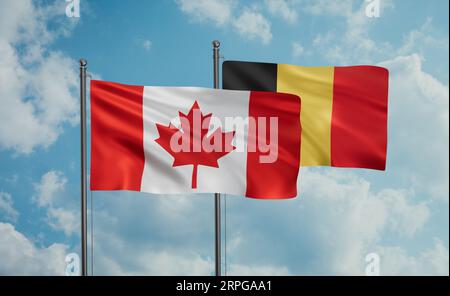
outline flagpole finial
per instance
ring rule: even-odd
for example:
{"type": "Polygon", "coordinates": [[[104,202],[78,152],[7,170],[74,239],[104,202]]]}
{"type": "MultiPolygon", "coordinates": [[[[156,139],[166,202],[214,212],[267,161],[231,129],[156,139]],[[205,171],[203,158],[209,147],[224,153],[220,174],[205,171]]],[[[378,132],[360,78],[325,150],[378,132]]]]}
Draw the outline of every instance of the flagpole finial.
{"type": "Polygon", "coordinates": [[[219,48],[220,46],[220,41],[216,40],[212,41],[212,44],[214,48],[219,48]]]}
{"type": "Polygon", "coordinates": [[[81,67],[86,67],[87,63],[87,60],[83,58],[82,57],[79,61],[81,67]]]}

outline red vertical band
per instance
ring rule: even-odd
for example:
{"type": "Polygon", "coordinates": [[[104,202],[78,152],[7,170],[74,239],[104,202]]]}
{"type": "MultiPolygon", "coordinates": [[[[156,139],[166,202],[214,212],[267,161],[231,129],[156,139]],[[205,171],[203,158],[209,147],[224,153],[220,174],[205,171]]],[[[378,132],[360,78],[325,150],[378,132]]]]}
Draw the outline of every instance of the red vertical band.
{"type": "Polygon", "coordinates": [[[252,143],[256,143],[256,152],[247,152],[246,193],[247,197],[266,199],[274,199],[291,198],[297,196],[297,177],[299,172],[300,162],[300,149],[301,135],[300,112],[301,105],[300,98],[294,95],[281,93],[261,92],[256,91],[250,93],[249,106],[249,120],[256,119],[256,125],[249,124],[248,145],[249,150],[252,143]],[[270,132],[278,133],[277,156],[275,161],[271,163],[261,163],[261,157],[269,155],[271,152],[263,152],[258,149],[260,142],[270,143],[270,132]],[[258,137],[258,130],[262,128],[258,122],[258,118],[264,118],[266,127],[265,139],[262,137],[258,137]],[[270,117],[278,118],[278,126],[277,130],[270,130],[270,117]]]}
{"type": "Polygon", "coordinates": [[[381,170],[385,170],[386,162],[387,136],[388,85],[388,71],[384,68],[372,66],[354,66],[352,67],[335,67],[334,76],[334,86],[331,135],[331,165],[337,167],[344,167],[365,168],[381,170]]]}
{"type": "Polygon", "coordinates": [[[131,190],[140,191],[141,181],[145,160],[143,142],[143,113],[142,109],[143,95],[143,86],[131,86],[108,82],[91,80],[91,165],[90,190],[131,190]]]}

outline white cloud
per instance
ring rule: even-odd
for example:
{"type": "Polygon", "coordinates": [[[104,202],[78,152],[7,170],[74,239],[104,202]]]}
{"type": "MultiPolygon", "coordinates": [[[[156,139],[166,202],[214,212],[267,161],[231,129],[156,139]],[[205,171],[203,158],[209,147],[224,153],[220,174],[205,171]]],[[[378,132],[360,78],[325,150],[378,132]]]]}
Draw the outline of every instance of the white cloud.
{"type": "Polygon", "coordinates": [[[257,11],[246,9],[233,23],[234,28],[239,32],[239,34],[251,40],[255,39],[260,40],[264,44],[270,43],[272,39],[271,26],[270,22],[261,14],[257,11]]]}
{"type": "MultiPolygon", "coordinates": [[[[316,51],[318,51],[328,60],[332,63],[339,64],[372,63],[385,59],[390,59],[398,55],[423,54],[431,52],[439,58],[445,58],[443,53],[448,52],[449,44],[448,34],[440,34],[440,30],[434,27],[432,18],[428,17],[420,28],[411,30],[403,36],[402,44],[396,47],[389,42],[376,40],[371,37],[371,28],[380,20],[376,18],[370,18],[365,15],[366,2],[356,2],[351,0],[345,1],[323,1],[304,2],[305,11],[313,15],[332,16],[342,19],[344,23],[338,22],[332,29],[325,33],[319,33],[313,40],[313,45],[316,51]]],[[[394,2],[386,0],[380,1],[382,13],[394,9],[394,2]]]]}
{"type": "Polygon", "coordinates": [[[211,0],[178,0],[177,3],[182,12],[189,16],[192,21],[212,23],[220,27],[226,27],[231,26],[243,37],[250,40],[258,40],[264,44],[270,43],[272,39],[271,24],[269,20],[260,12],[258,11],[256,6],[248,7],[240,7],[236,9],[239,5],[238,1],[229,0],[225,1],[211,0]],[[238,16],[237,11],[243,11],[238,16]]]}
{"type": "Polygon", "coordinates": [[[449,275],[449,249],[439,240],[435,240],[433,247],[425,250],[417,256],[411,256],[403,249],[399,247],[381,247],[377,249],[377,253],[380,255],[380,274],[385,276],[396,275],[421,275],[425,274],[430,275],[449,275]]]}
{"type": "Polygon", "coordinates": [[[308,171],[301,173],[303,187],[301,195],[313,200],[309,205],[309,210],[318,217],[310,221],[310,225],[316,223],[318,224],[312,228],[319,233],[320,244],[324,245],[333,250],[328,254],[332,273],[343,274],[359,274],[363,272],[363,259],[371,246],[378,243],[382,236],[389,232],[402,236],[412,236],[424,226],[429,216],[429,209],[423,204],[412,204],[409,200],[408,195],[403,191],[387,189],[377,192],[373,192],[370,187],[370,183],[359,177],[334,170],[331,172],[323,173],[308,171]]]}
{"type": "Polygon", "coordinates": [[[210,199],[199,197],[162,196],[154,197],[145,194],[125,193],[119,194],[103,192],[95,193],[96,203],[94,241],[95,275],[212,275],[214,264],[211,259],[209,247],[205,250],[204,240],[208,237],[211,226],[206,221],[211,218],[211,206],[210,199]]]}
{"type": "Polygon", "coordinates": [[[330,15],[347,16],[351,14],[353,9],[354,0],[342,0],[338,1],[320,0],[315,0],[311,1],[305,1],[301,2],[303,9],[307,12],[314,15],[330,15]]]}
{"type": "Polygon", "coordinates": [[[57,195],[63,191],[67,182],[67,178],[60,172],[56,171],[50,171],[42,175],[41,179],[39,183],[34,184],[35,191],[35,195],[33,196],[33,200],[41,207],[52,206],[57,195]]]}
{"type": "Polygon", "coordinates": [[[76,233],[79,229],[80,221],[80,216],[73,211],[67,209],[61,208],[52,208],[52,207],[48,209],[47,216],[48,220],[47,221],[50,227],[54,229],[63,231],[66,236],[69,236],[76,233]]]}
{"type": "Polygon", "coordinates": [[[0,222],[0,256],[1,260],[0,269],[0,275],[64,275],[65,271],[65,258],[67,246],[60,244],[53,244],[47,247],[38,247],[21,233],[16,230],[11,224],[0,222]]]}
{"type": "Polygon", "coordinates": [[[421,58],[414,54],[409,56],[400,56],[379,64],[390,69],[389,106],[389,122],[388,173],[394,178],[407,181],[418,193],[440,200],[448,201],[449,193],[449,156],[448,152],[449,146],[449,86],[445,85],[429,74],[423,71],[421,58]]]}
{"type": "MultiPolygon", "coordinates": [[[[305,3],[305,11],[315,15],[319,15],[336,16],[345,20],[343,27],[337,26],[325,34],[318,34],[314,39],[313,44],[316,50],[322,53],[330,62],[339,64],[360,63],[372,63],[381,56],[385,57],[387,52],[392,52],[392,46],[387,42],[376,42],[370,38],[370,28],[377,19],[367,17],[365,13],[366,2],[355,2],[351,0],[345,1],[324,1],[314,1],[305,3]]],[[[384,11],[393,6],[391,1],[380,1],[381,5],[380,9],[384,11]]]]}
{"type": "Polygon", "coordinates": [[[0,192],[0,213],[4,218],[6,220],[15,223],[17,220],[19,216],[18,212],[14,207],[12,198],[10,194],[5,192],[0,192]]]}
{"type": "Polygon", "coordinates": [[[65,4],[61,2],[45,7],[38,7],[31,0],[21,1],[8,0],[2,2],[2,8],[0,12],[0,79],[2,83],[0,87],[0,96],[2,100],[2,107],[0,111],[0,148],[12,150],[18,153],[30,153],[37,147],[47,147],[57,140],[65,124],[75,124],[78,115],[77,94],[78,83],[77,66],[75,62],[60,52],[48,50],[48,45],[57,37],[66,34],[74,24],[71,20],[55,26],[57,31],[50,31],[47,26],[47,20],[57,20],[58,11],[56,8],[65,4]]]}
{"type": "Polygon", "coordinates": [[[97,270],[96,275],[156,275],[160,276],[169,275],[191,275],[195,276],[202,275],[212,275],[212,261],[208,258],[202,258],[197,254],[193,253],[171,252],[162,250],[156,251],[150,249],[148,250],[140,250],[133,255],[125,257],[125,262],[117,261],[100,254],[96,261],[95,269],[97,270]]]}
{"type": "MultiPolygon", "coordinates": [[[[364,275],[366,254],[387,246],[385,237],[397,237],[408,240],[423,234],[423,230],[430,217],[430,210],[425,202],[415,200],[414,192],[394,189],[377,190],[365,179],[342,169],[304,169],[300,174],[300,194],[297,199],[279,202],[265,202],[242,199],[229,199],[228,208],[227,258],[230,266],[237,263],[247,266],[286,266],[290,274],[360,275],[364,275]]],[[[440,273],[446,262],[441,263],[433,270],[427,268],[425,260],[419,260],[420,255],[411,255],[408,250],[394,244],[395,247],[401,248],[404,253],[419,261],[417,272],[423,275],[440,273]]]]}
{"type": "Polygon", "coordinates": [[[181,10],[186,14],[190,15],[192,20],[201,22],[205,21],[209,21],[219,26],[223,26],[229,22],[231,18],[234,1],[230,0],[176,0],[181,10]]]}
{"type": "Polygon", "coordinates": [[[53,229],[59,231],[59,230],[63,231],[68,236],[78,232],[79,227],[79,218],[74,210],[70,208],[71,204],[65,200],[65,187],[67,183],[67,179],[62,172],[54,171],[49,171],[42,176],[39,183],[34,184],[35,193],[32,199],[39,207],[44,207],[47,212],[46,223],[53,229]]]}
{"type": "MultiPolygon", "coordinates": [[[[201,196],[156,196],[134,193],[118,194],[117,193],[95,193],[96,204],[94,241],[95,275],[213,275],[214,269],[212,242],[213,238],[213,204],[211,195],[201,196]]],[[[267,264],[230,264],[227,269],[227,275],[285,275],[290,273],[286,267],[267,264]]]]}
{"type": "Polygon", "coordinates": [[[266,0],[265,2],[268,9],[271,14],[273,15],[282,17],[286,22],[291,23],[291,24],[296,22],[298,17],[297,13],[294,8],[287,3],[287,1],[283,0],[266,0]]]}
{"type": "Polygon", "coordinates": [[[292,43],[292,55],[294,59],[297,59],[303,55],[304,55],[305,51],[304,47],[300,44],[301,43],[296,41],[292,43]]]}
{"type": "MultiPolygon", "coordinates": [[[[387,247],[380,240],[388,234],[409,239],[420,233],[428,221],[430,213],[426,203],[413,201],[413,192],[392,189],[374,190],[368,181],[351,173],[340,170],[305,169],[301,172],[300,195],[298,199],[278,202],[268,201],[258,201],[236,197],[228,197],[227,270],[229,275],[341,274],[363,274],[365,267],[365,255],[376,250],[384,258],[380,250],[387,247]]],[[[210,245],[213,237],[213,205],[211,196],[160,196],[154,197],[143,194],[96,193],[97,204],[95,238],[96,274],[211,274],[213,270],[211,259],[213,255],[210,245]],[[191,271],[185,266],[192,266],[191,271]]],[[[437,264],[436,269],[425,268],[425,261],[418,259],[402,249],[405,254],[419,261],[417,269],[420,274],[439,274],[442,264],[437,264]]]]}
{"type": "Polygon", "coordinates": [[[232,264],[227,272],[227,275],[232,276],[285,276],[290,275],[287,267],[265,266],[249,266],[237,264],[232,264]]]}
{"type": "Polygon", "coordinates": [[[378,193],[376,197],[383,201],[390,212],[387,221],[390,225],[389,226],[391,231],[395,232],[401,236],[412,237],[419,231],[420,231],[430,217],[430,211],[427,205],[423,202],[416,204],[411,204],[408,200],[412,198],[412,195],[405,191],[386,189],[378,193]]]}
{"type": "MultiPolygon", "coordinates": [[[[429,211],[425,203],[412,203],[411,191],[384,189],[377,192],[371,188],[370,183],[360,177],[333,168],[330,173],[324,170],[308,169],[301,172],[301,193],[298,199],[273,203],[232,197],[228,198],[228,234],[227,265],[228,275],[283,275],[303,273],[324,274],[362,274],[364,270],[364,256],[369,252],[377,252],[382,257],[382,272],[392,274],[442,274],[445,270],[446,247],[442,242],[416,256],[411,255],[399,246],[384,246],[380,240],[387,233],[408,238],[421,231],[429,216],[429,211]],[[397,264],[397,262],[415,262],[415,268],[408,273],[408,268],[397,264]],[[394,256],[398,261],[389,258],[394,256]],[[302,263],[296,264],[299,259],[302,263]]],[[[210,275],[213,271],[211,242],[213,237],[212,196],[153,196],[135,193],[96,193],[95,232],[95,273],[99,275],[148,275],[152,274],[189,275],[210,275]]]]}
{"type": "Polygon", "coordinates": [[[404,36],[403,44],[399,50],[398,48],[398,53],[402,55],[414,53],[421,52],[426,48],[436,48],[448,52],[449,48],[449,41],[448,36],[441,38],[435,36],[435,29],[432,24],[432,18],[427,18],[423,25],[418,29],[413,30],[404,36]]]}

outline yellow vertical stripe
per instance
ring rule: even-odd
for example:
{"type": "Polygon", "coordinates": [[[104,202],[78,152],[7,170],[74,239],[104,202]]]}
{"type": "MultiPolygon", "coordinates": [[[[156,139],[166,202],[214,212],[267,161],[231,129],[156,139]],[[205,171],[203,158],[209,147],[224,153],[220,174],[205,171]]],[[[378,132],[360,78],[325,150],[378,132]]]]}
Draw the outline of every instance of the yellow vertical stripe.
{"type": "Polygon", "coordinates": [[[331,166],[331,124],[332,108],[334,67],[307,67],[279,64],[277,75],[277,91],[280,92],[295,94],[301,96],[301,121],[302,127],[301,150],[301,166],[331,166]]]}

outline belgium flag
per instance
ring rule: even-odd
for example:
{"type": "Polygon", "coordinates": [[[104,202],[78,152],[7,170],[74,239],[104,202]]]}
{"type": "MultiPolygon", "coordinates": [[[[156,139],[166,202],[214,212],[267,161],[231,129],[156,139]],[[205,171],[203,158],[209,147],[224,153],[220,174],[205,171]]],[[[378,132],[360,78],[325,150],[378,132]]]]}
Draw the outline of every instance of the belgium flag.
{"type": "Polygon", "coordinates": [[[223,66],[223,89],[244,90],[271,91],[295,94],[301,98],[301,107],[300,118],[302,126],[301,145],[301,166],[324,166],[362,168],[385,170],[386,164],[387,136],[388,84],[388,70],[384,68],[375,66],[321,67],[307,67],[283,64],[230,61],[224,61],[223,66]]]}

